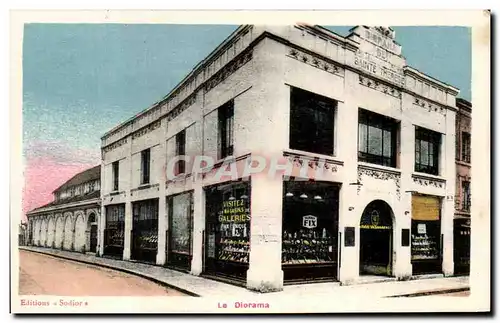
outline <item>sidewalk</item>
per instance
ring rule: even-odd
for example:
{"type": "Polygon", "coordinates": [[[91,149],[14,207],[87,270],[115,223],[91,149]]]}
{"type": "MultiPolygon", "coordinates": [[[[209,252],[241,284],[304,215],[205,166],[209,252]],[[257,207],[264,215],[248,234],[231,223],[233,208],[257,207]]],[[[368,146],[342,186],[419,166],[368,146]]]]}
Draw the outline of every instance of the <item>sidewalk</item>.
{"type": "Polygon", "coordinates": [[[176,271],[159,266],[127,261],[98,257],[91,255],[39,247],[27,247],[23,246],[18,249],[42,253],[66,259],[109,268],[137,275],[174,288],[193,296],[208,297],[244,297],[265,296],[266,299],[278,296],[285,296],[297,297],[304,296],[327,297],[368,297],[372,298],[416,295],[427,293],[439,293],[445,291],[464,290],[469,287],[469,277],[456,277],[424,279],[405,281],[391,281],[344,286],[337,283],[317,283],[285,286],[283,292],[262,294],[248,290],[244,288],[176,271]]]}

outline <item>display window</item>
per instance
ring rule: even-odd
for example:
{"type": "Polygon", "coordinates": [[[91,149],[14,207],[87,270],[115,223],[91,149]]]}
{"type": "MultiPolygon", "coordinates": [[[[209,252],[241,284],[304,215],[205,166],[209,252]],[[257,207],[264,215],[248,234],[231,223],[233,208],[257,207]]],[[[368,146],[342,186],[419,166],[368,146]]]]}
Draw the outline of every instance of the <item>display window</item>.
{"type": "Polygon", "coordinates": [[[133,219],[132,238],[131,257],[136,260],[140,260],[148,262],[156,262],[157,249],[158,243],[158,199],[153,199],[144,201],[136,202],[132,203],[133,219]]]}
{"type": "Polygon", "coordinates": [[[112,205],[106,206],[106,221],[104,233],[104,255],[108,255],[117,257],[122,258],[124,246],[125,208],[125,204],[121,204],[117,205],[112,205]]]}
{"type": "Polygon", "coordinates": [[[205,272],[219,276],[225,276],[242,281],[246,280],[246,272],[248,269],[250,246],[250,224],[251,220],[250,205],[250,182],[239,182],[208,188],[206,196],[206,214],[205,249],[205,272]]]}
{"type": "Polygon", "coordinates": [[[412,198],[412,216],[411,239],[411,260],[414,274],[441,273],[441,262],[442,258],[441,251],[441,228],[440,209],[441,203],[438,197],[422,195],[414,195],[412,198]]]}
{"type": "Polygon", "coordinates": [[[469,274],[470,270],[470,233],[471,235],[470,219],[459,218],[454,220],[454,254],[455,274],[469,274]]]}
{"type": "Polygon", "coordinates": [[[297,181],[284,181],[282,236],[282,265],[285,281],[324,279],[335,279],[337,270],[338,200],[339,186],[332,183],[297,181]]]}
{"type": "Polygon", "coordinates": [[[189,271],[191,267],[192,253],[192,232],[193,212],[192,193],[190,192],[168,197],[167,198],[168,215],[169,221],[167,252],[167,265],[189,271]]]}

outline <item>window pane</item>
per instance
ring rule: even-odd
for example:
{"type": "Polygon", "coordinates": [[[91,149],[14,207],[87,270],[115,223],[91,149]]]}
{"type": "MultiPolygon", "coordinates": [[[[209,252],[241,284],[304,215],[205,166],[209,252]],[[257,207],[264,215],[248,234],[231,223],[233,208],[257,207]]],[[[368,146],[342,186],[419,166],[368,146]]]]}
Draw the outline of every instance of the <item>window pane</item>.
{"type": "Polygon", "coordinates": [[[362,124],[360,123],[358,127],[359,131],[358,137],[359,147],[359,151],[363,152],[367,152],[367,126],[366,124],[362,124]]]}
{"type": "Polygon", "coordinates": [[[368,153],[378,155],[382,155],[382,129],[369,126],[368,129],[368,153]]]}
{"type": "Polygon", "coordinates": [[[421,141],[421,154],[420,163],[424,165],[429,165],[429,151],[428,142],[424,141],[421,141]]]}
{"type": "Polygon", "coordinates": [[[383,156],[386,157],[391,157],[392,153],[392,141],[391,132],[384,130],[383,133],[383,156]]]}
{"type": "Polygon", "coordinates": [[[334,101],[326,99],[312,93],[293,88],[291,92],[290,123],[290,148],[312,152],[316,153],[333,155],[333,110],[335,106],[334,101]]]}
{"type": "Polygon", "coordinates": [[[434,166],[434,151],[435,145],[431,143],[429,143],[429,166],[434,166]]]}

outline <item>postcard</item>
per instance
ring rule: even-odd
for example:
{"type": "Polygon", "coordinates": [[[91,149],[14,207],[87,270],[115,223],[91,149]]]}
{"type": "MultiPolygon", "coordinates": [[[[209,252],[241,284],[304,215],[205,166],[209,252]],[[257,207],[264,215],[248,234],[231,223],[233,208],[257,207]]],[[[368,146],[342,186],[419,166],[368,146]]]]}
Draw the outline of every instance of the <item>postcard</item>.
{"type": "Polygon", "coordinates": [[[465,312],[490,312],[490,190],[486,184],[490,178],[490,11],[204,11],[11,11],[11,312],[16,314],[59,313],[198,313],[237,314],[465,312]]]}

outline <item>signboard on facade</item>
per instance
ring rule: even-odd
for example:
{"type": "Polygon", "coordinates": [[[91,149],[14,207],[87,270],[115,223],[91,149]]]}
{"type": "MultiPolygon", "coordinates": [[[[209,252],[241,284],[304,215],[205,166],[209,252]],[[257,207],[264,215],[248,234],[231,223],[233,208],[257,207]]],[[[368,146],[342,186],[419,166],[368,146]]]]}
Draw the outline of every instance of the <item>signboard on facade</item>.
{"type": "Polygon", "coordinates": [[[302,222],[302,226],[309,229],[312,229],[317,227],[317,217],[312,215],[307,215],[303,217],[302,222]]]}
{"type": "Polygon", "coordinates": [[[227,201],[223,202],[221,215],[219,215],[219,221],[222,223],[247,222],[250,221],[250,217],[248,205],[247,200],[243,199],[227,201]]]}
{"type": "Polygon", "coordinates": [[[380,27],[376,27],[371,29],[365,29],[363,34],[359,36],[365,39],[386,50],[398,55],[401,53],[401,47],[394,42],[394,31],[388,28],[380,27]]]}
{"type": "Polygon", "coordinates": [[[354,65],[359,68],[369,73],[395,84],[399,86],[403,86],[405,80],[404,76],[403,69],[396,66],[373,55],[369,53],[358,50],[355,55],[354,60],[354,65]]]}

